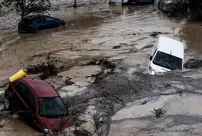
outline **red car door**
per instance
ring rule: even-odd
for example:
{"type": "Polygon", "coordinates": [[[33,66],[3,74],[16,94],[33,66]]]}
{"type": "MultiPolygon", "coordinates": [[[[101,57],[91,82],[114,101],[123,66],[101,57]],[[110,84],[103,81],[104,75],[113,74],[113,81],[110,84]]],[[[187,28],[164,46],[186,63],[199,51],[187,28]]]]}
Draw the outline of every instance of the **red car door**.
{"type": "Polygon", "coordinates": [[[14,87],[16,91],[16,97],[17,97],[16,101],[18,112],[18,114],[22,120],[32,127],[37,129],[38,127],[36,117],[36,110],[37,104],[35,95],[26,83],[20,82],[19,82],[15,84],[14,87]]]}

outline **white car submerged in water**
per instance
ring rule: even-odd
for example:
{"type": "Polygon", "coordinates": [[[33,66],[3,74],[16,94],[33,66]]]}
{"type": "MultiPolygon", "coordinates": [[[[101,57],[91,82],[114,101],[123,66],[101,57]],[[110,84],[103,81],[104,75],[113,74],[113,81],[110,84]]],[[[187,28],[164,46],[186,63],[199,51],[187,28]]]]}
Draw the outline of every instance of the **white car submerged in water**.
{"type": "Polygon", "coordinates": [[[155,75],[155,73],[159,73],[166,72],[174,70],[183,69],[184,59],[184,47],[183,43],[164,36],[160,36],[153,48],[152,53],[149,58],[149,73],[153,75],[155,75]]]}

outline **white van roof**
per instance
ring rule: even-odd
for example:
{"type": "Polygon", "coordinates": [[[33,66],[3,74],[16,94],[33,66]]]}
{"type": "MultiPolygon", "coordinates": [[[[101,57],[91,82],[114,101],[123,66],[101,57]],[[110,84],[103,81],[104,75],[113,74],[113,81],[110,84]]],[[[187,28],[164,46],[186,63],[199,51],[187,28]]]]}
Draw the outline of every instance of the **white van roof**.
{"type": "Polygon", "coordinates": [[[164,52],[168,54],[170,54],[177,57],[184,59],[184,46],[182,42],[163,36],[160,36],[157,43],[158,49],[159,51],[164,52]]]}

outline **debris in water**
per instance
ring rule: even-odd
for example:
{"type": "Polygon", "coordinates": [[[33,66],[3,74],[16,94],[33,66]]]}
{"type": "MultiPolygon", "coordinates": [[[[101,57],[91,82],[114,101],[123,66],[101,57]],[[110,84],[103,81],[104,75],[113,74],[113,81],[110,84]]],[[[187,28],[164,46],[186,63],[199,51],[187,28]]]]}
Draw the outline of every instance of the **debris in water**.
{"type": "Polygon", "coordinates": [[[73,85],[74,83],[75,82],[71,81],[71,78],[67,78],[69,79],[66,79],[65,84],[68,85],[73,85]]]}
{"type": "Polygon", "coordinates": [[[53,63],[49,62],[45,63],[43,63],[35,65],[32,65],[27,68],[27,72],[31,74],[37,74],[41,73],[40,78],[42,79],[46,79],[51,76],[56,75],[54,74],[58,73],[58,68],[56,68],[56,67],[53,63]]]}
{"type": "Polygon", "coordinates": [[[105,58],[103,58],[99,60],[94,59],[87,63],[87,65],[99,65],[107,69],[112,69],[113,71],[116,67],[116,65],[105,58]]]}
{"type": "Polygon", "coordinates": [[[120,46],[119,44],[118,46],[114,46],[113,49],[118,49],[122,47],[120,46]]]}
{"type": "Polygon", "coordinates": [[[155,37],[159,35],[160,34],[162,34],[162,32],[153,32],[149,35],[155,37]]]}
{"type": "Polygon", "coordinates": [[[182,90],[180,90],[176,92],[179,93],[179,96],[182,96],[183,93],[182,90]]]}
{"type": "Polygon", "coordinates": [[[4,127],[6,123],[5,124],[5,120],[4,120],[0,122],[0,128],[3,128],[4,127]]]}
{"type": "Polygon", "coordinates": [[[170,84],[166,84],[165,87],[166,88],[171,87],[171,85],[170,84]]]}
{"type": "Polygon", "coordinates": [[[155,32],[157,31],[153,32],[150,34],[150,36],[155,37],[159,35],[160,34],[170,34],[167,32],[155,32]]]}
{"type": "Polygon", "coordinates": [[[144,101],[140,104],[143,105],[147,104],[147,101],[144,101]]]}
{"type": "Polygon", "coordinates": [[[101,59],[98,64],[99,65],[108,69],[110,69],[114,70],[116,68],[115,64],[111,62],[106,59],[101,59]]]}
{"type": "Polygon", "coordinates": [[[88,65],[97,65],[97,60],[95,59],[93,59],[86,64],[88,65]]]}
{"type": "Polygon", "coordinates": [[[194,69],[202,67],[202,60],[196,59],[190,59],[184,64],[184,68],[194,69]]]}
{"type": "Polygon", "coordinates": [[[160,118],[161,116],[162,115],[166,113],[166,110],[161,109],[163,108],[155,109],[154,107],[154,112],[152,113],[154,113],[156,118],[160,118]]]}
{"type": "Polygon", "coordinates": [[[79,128],[81,129],[76,129],[74,132],[75,136],[92,136],[92,134],[85,129],[83,129],[79,128]]]}

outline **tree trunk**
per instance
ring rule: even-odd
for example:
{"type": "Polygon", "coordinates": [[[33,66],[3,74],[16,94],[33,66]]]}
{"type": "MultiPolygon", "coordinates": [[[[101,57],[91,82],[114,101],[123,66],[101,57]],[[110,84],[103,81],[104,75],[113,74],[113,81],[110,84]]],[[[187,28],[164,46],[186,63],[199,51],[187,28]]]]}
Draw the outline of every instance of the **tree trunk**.
{"type": "Polygon", "coordinates": [[[77,6],[77,0],[74,0],[74,4],[73,7],[76,8],[77,6]]]}
{"type": "Polygon", "coordinates": [[[24,19],[25,14],[24,9],[24,0],[21,0],[21,19],[24,19]]]}

